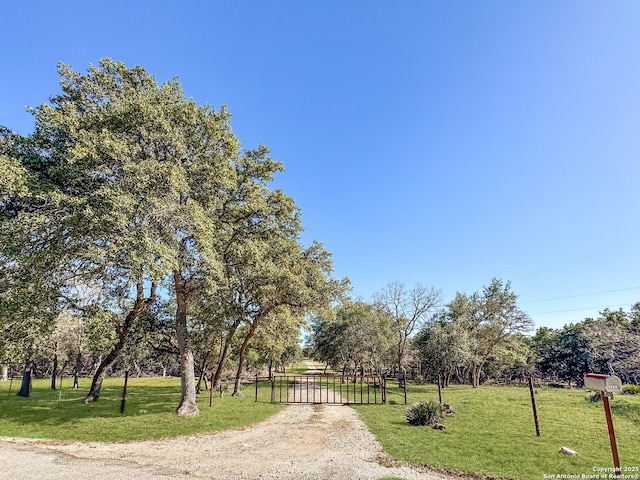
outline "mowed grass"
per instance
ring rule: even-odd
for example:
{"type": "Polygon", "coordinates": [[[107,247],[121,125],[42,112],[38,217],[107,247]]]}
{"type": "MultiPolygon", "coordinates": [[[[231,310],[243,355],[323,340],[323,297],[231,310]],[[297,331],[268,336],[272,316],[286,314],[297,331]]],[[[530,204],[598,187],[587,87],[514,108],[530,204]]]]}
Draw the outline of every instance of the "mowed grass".
{"type": "MultiPolygon", "coordinates": [[[[536,436],[529,391],[527,387],[481,387],[476,389],[466,386],[455,386],[443,391],[443,402],[450,404],[456,411],[455,416],[445,419],[446,430],[440,431],[427,427],[409,426],[403,415],[405,407],[402,391],[396,388],[388,388],[389,406],[354,406],[362,419],[393,458],[452,471],[507,478],[541,480],[544,474],[556,476],[560,474],[594,475],[594,467],[612,467],[613,463],[603,404],[588,402],[585,398],[587,391],[540,388],[535,389],[541,436],[536,436]],[[562,445],[579,452],[577,456],[567,456],[558,451],[562,445]]],[[[640,467],[640,395],[616,395],[611,404],[621,466],[640,467]]],[[[408,404],[425,399],[438,400],[437,386],[409,386],[408,404]]]]}
{"type": "Polygon", "coordinates": [[[103,441],[120,442],[168,437],[209,432],[246,426],[257,423],[282,410],[286,405],[270,404],[270,382],[259,382],[259,403],[254,403],[255,385],[246,385],[243,390],[246,395],[242,398],[232,398],[230,387],[222,398],[215,391],[211,409],[209,405],[209,392],[205,391],[198,396],[200,415],[194,418],[177,417],[174,412],[180,401],[180,380],[176,378],[129,378],[124,414],[120,414],[123,378],[106,378],[100,398],[96,403],[86,405],[82,402],[90,385],[90,379],[81,379],[79,390],[73,390],[71,380],[64,379],[61,390],[51,390],[49,380],[34,380],[30,397],[26,398],[15,396],[21,384],[19,380],[14,380],[9,394],[10,381],[0,383],[0,436],[30,438],[51,439],[67,441],[103,441]]]}

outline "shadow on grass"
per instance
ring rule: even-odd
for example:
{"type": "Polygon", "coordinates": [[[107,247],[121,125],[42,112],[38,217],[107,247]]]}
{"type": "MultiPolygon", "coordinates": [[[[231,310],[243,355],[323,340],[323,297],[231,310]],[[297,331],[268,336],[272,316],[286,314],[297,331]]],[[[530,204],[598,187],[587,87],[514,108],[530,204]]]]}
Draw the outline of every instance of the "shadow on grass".
{"type": "Polygon", "coordinates": [[[172,413],[180,401],[180,388],[173,385],[149,385],[128,387],[124,413],[120,413],[122,394],[122,386],[109,385],[103,388],[99,400],[90,404],[85,404],[84,399],[88,390],[74,390],[63,386],[62,390],[53,390],[36,382],[29,397],[18,397],[14,392],[0,391],[0,421],[17,422],[23,425],[43,425],[62,426],[66,424],[73,424],[84,419],[109,418],[166,413],[172,413]]]}
{"type": "Polygon", "coordinates": [[[53,439],[67,441],[113,441],[117,442],[171,437],[197,433],[208,433],[226,429],[246,426],[263,420],[283,409],[286,405],[274,404],[264,400],[270,397],[270,385],[259,385],[259,402],[254,402],[254,388],[247,389],[245,398],[235,398],[228,396],[221,398],[214,397],[212,407],[208,407],[209,391],[197,396],[201,414],[196,417],[178,417],[174,413],[181,396],[180,379],[174,378],[158,379],[129,379],[125,410],[124,414],[120,413],[123,379],[106,379],[99,401],[86,405],[83,400],[88,390],[88,383],[81,383],[85,388],[78,390],[72,390],[69,383],[60,390],[51,390],[47,380],[36,380],[30,397],[24,398],[15,396],[15,390],[9,395],[7,385],[0,382],[0,431],[2,435],[15,437],[53,439]]]}
{"type": "Polygon", "coordinates": [[[611,403],[611,410],[614,417],[618,416],[626,418],[631,421],[637,424],[640,424],[640,404],[632,404],[628,403],[625,399],[620,399],[619,401],[615,401],[611,403]]]}

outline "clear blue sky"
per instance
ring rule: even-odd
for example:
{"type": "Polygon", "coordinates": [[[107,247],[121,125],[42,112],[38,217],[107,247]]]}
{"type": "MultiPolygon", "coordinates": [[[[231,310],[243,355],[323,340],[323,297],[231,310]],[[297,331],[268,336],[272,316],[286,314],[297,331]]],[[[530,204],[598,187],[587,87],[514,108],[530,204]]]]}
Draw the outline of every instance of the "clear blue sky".
{"type": "Polygon", "coordinates": [[[537,326],[558,326],[592,316],[605,307],[627,307],[640,299],[640,187],[640,1],[561,1],[292,1],[183,2],[118,0],[109,2],[29,1],[4,4],[0,34],[0,123],[24,134],[33,129],[24,105],[38,105],[59,91],[55,66],[59,60],[84,73],[88,64],[108,56],[132,66],[141,65],[163,82],[177,75],[187,95],[217,108],[226,103],[233,115],[232,126],[247,149],[264,142],[288,170],[276,182],[302,208],[306,243],[318,238],[334,255],[335,276],[351,278],[355,295],[365,299],[392,280],[440,287],[447,302],[459,291],[472,294],[495,276],[509,281],[537,326]]]}

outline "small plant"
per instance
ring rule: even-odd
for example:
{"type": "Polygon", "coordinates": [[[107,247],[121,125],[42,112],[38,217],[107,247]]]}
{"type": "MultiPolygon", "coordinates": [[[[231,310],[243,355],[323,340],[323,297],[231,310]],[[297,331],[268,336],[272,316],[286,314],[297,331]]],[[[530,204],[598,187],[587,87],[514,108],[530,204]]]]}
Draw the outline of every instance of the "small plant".
{"type": "Polygon", "coordinates": [[[455,415],[455,409],[450,405],[446,403],[442,403],[442,412],[445,417],[450,417],[455,415]]]}
{"type": "Polygon", "coordinates": [[[622,393],[624,394],[628,394],[632,395],[636,394],[640,394],[640,385],[627,384],[622,387],[622,393]]]}
{"type": "Polygon", "coordinates": [[[442,412],[441,406],[437,403],[431,400],[427,401],[423,400],[410,406],[405,410],[404,414],[409,424],[417,426],[435,425],[439,422],[442,412]]]}
{"type": "Polygon", "coordinates": [[[601,396],[600,392],[593,392],[586,395],[586,399],[591,402],[598,402],[601,400],[601,396]]]}

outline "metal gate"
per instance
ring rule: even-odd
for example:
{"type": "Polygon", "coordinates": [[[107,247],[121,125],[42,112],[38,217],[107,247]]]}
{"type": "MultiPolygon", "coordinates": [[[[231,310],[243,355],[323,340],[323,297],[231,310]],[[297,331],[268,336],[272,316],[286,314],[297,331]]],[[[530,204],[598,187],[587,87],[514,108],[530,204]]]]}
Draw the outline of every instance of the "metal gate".
{"type": "Polygon", "coordinates": [[[297,375],[295,376],[280,376],[271,378],[271,402],[276,403],[331,404],[386,404],[386,382],[384,378],[369,376],[312,375],[297,375]]]}

